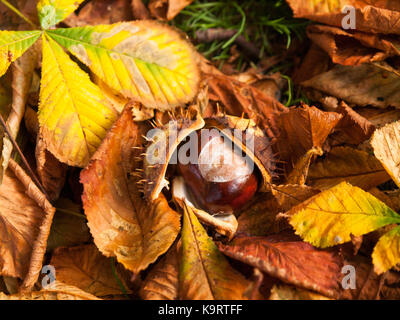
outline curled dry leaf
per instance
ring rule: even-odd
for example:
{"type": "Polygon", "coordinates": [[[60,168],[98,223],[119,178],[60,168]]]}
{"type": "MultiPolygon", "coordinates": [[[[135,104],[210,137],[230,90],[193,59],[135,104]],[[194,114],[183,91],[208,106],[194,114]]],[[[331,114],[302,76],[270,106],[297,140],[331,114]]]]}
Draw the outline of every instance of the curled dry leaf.
{"type": "Polygon", "coordinates": [[[337,144],[341,144],[345,143],[355,145],[359,144],[370,138],[376,127],[367,119],[348,106],[343,100],[335,110],[337,112],[343,115],[342,119],[341,119],[336,128],[337,132],[332,137],[337,144]]]}
{"type": "Polygon", "coordinates": [[[168,249],[176,238],[180,228],[180,219],[179,214],[170,208],[166,199],[162,194],[151,203],[146,203],[141,197],[136,180],[132,175],[137,164],[134,158],[139,155],[140,151],[134,148],[141,146],[141,132],[138,124],[133,122],[131,109],[127,107],[107,135],[104,141],[93,157],[89,166],[82,171],[81,178],[84,190],[82,197],[85,213],[88,219],[88,224],[96,245],[105,256],[115,256],[128,269],[136,273],[144,269],[168,249]]]}
{"type": "Polygon", "coordinates": [[[277,116],[283,112],[287,112],[287,108],[274,98],[269,96],[252,86],[233,79],[229,76],[213,74],[206,74],[205,77],[209,87],[209,99],[214,102],[222,105],[228,114],[235,116],[241,116],[244,114],[246,117],[251,119],[262,128],[273,142],[279,134],[279,126],[277,116]]]}
{"type": "Polygon", "coordinates": [[[328,136],[338,123],[342,117],[340,114],[333,112],[325,112],[320,110],[315,107],[310,107],[306,105],[302,105],[301,107],[295,108],[291,108],[289,112],[280,114],[281,130],[281,135],[277,141],[278,153],[281,160],[286,161],[289,168],[294,166],[298,160],[306,154],[310,150],[314,148],[322,148],[325,141],[328,136]]]}
{"type": "Polygon", "coordinates": [[[178,284],[179,258],[177,245],[173,245],[166,254],[149,272],[144,281],[140,290],[140,295],[142,299],[149,300],[176,300],[178,297],[178,284]]]}
{"type": "Polygon", "coordinates": [[[37,137],[35,153],[36,159],[36,167],[38,175],[43,187],[46,191],[49,196],[51,201],[57,200],[63,187],[65,183],[68,166],[66,164],[62,163],[55,158],[46,148],[44,142],[39,134],[37,137]]]}
{"type": "Polygon", "coordinates": [[[365,106],[369,105],[384,108],[392,106],[400,109],[400,94],[398,89],[400,81],[399,76],[394,73],[371,64],[365,64],[358,66],[347,66],[337,65],[327,72],[320,74],[302,83],[302,85],[316,89],[330,95],[344,100],[349,103],[353,103],[359,106],[365,106]]]}
{"type": "Polygon", "coordinates": [[[340,277],[341,263],[341,259],[333,252],[319,250],[306,243],[292,237],[288,237],[282,234],[265,237],[239,237],[226,244],[219,243],[219,247],[222,252],[230,257],[241,261],[259,269],[285,282],[308,289],[313,290],[328,296],[333,297],[337,296],[338,286],[338,281],[340,277]]]}
{"type": "Polygon", "coordinates": [[[150,18],[150,14],[148,9],[147,8],[143,3],[142,0],[131,0],[131,4],[134,18],[138,20],[143,20],[148,19],[150,18]]]}
{"type": "Polygon", "coordinates": [[[0,219],[2,227],[0,230],[2,241],[0,248],[0,255],[2,258],[0,264],[0,274],[24,279],[22,289],[27,289],[31,288],[38,278],[46,248],[47,240],[52,220],[55,210],[50,204],[25,172],[12,160],[10,160],[9,167],[5,173],[3,181],[0,187],[0,193],[1,197],[0,206],[0,219]]]}
{"type": "Polygon", "coordinates": [[[373,148],[375,156],[382,164],[395,183],[400,187],[400,171],[399,167],[400,157],[400,121],[396,121],[376,130],[373,135],[371,140],[371,144],[373,148]]]}
{"type": "Polygon", "coordinates": [[[295,17],[304,18],[339,27],[342,27],[342,22],[349,11],[342,13],[342,9],[346,6],[350,6],[355,8],[355,15],[357,23],[357,30],[376,33],[395,34],[400,34],[400,6],[398,1],[394,0],[383,1],[369,0],[287,0],[293,11],[295,17]]]}
{"type": "Polygon", "coordinates": [[[333,300],[325,296],[320,295],[310,291],[290,286],[284,285],[274,285],[271,290],[271,294],[268,300],[333,300]]]}
{"type": "Polygon", "coordinates": [[[41,290],[15,294],[13,295],[6,295],[0,292],[0,300],[100,300],[100,299],[91,294],[87,293],[76,287],[64,284],[63,282],[54,281],[51,286],[41,290]]]}
{"type": "Polygon", "coordinates": [[[122,294],[123,292],[120,284],[124,287],[127,293],[131,293],[125,280],[129,278],[126,270],[119,264],[115,269],[114,275],[112,267],[113,260],[104,256],[99,252],[95,245],[91,245],[78,246],[70,248],[58,248],[53,252],[50,264],[54,266],[56,270],[56,276],[57,280],[69,285],[74,286],[92,295],[99,297],[122,294]]]}
{"type": "Polygon", "coordinates": [[[311,165],[308,178],[308,184],[315,188],[323,190],[331,188],[341,182],[345,181],[364,190],[368,190],[381,184],[389,180],[390,177],[377,159],[373,156],[366,152],[348,147],[335,147],[322,159],[320,159],[311,165]]]}
{"type": "Polygon", "coordinates": [[[298,159],[286,180],[286,184],[293,184],[304,185],[306,181],[308,174],[310,165],[312,160],[318,156],[323,155],[323,150],[318,147],[314,147],[307,151],[303,156],[298,159]]]}
{"type": "Polygon", "coordinates": [[[193,1],[194,0],[151,0],[148,6],[150,11],[152,15],[158,19],[165,20],[171,20],[183,9],[193,1]]]}
{"type": "Polygon", "coordinates": [[[351,33],[340,28],[320,25],[310,25],[307,29],[307,35],[312,40],[321,48],[328,53],[334,63],[345,65],[359,65],[365,63],[384,60],[389,56],[400,55],[399,47],[400,43],[394,36],[385,36],[374,34],[366,33],[354,30],[351,33]]]}
{"type": "Polygon", "coordinates": [[[182,232],[181,262],[179,268],[179,294],[181,299],[200,300],[238,300],[246,299],[244,294],[250,283],[244,276],[230,266],[230,264],[218,249],[199,222],[191,208],[185,205],[182,232]]]}

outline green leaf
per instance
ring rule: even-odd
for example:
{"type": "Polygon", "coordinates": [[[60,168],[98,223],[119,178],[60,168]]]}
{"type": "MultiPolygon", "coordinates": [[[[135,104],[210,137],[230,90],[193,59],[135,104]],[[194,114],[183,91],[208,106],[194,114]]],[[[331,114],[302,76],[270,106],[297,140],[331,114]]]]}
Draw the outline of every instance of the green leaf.
{"type": "Polygon", "coordinates": [[[109,86],[128,98],[132,98],[142,103],[147,107],[168,110],[188,102],[196,95],[199,84],[199,72],[195,52],[192,47],[178,32],[167,26],[151,21],[134,21],[107,25],[90,26],[75,28],[48,30],[49,36],[66,48],[84,63],[102,80],[109,86]]]}
{"type": "Polygon", "coordinates": [[[388,270],[400,262],[400,226],[398,226],[388,232],[380,238],[373,251],[372,257],[375,271],[378,275],[388,270]]]}
{"type": "Polygon", "coordinates": [[[70,14],[75,11],[78,7],[84,0],[39,0],[38,5],[37,3],[37,8],[40,24],[43,29],[47,29],[55,25],[59,22],[63,20],[70,14]]]}
{"type": "Polygon", "coordinates": [[[385,204],[367,192],[346,182],[343,182],[321,193],[320,193],[297,206],[288,212],[291,216],[290,223],[301,237],[308,242],[318,247],[326,247],[347,242],[351,240],[351,235],[358,236],[368,233],[386,225],[394,223],[400,223],[400,216],[385,204]]]}
{"type": "Polygon", "coordinates": [[[41,35],[41,31],[0,31],[0,76],[4,75],[11,63],[21,56],[24,52],[36,42],[41,35]]]}

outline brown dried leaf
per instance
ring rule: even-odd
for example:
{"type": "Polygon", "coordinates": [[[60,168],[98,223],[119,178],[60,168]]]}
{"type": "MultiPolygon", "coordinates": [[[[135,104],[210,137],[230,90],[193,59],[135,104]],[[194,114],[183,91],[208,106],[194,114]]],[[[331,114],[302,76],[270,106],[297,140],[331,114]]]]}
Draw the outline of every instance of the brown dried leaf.
{"type": "Polygon", "coordinates": [[[277,144],[279,159],[287,162],[287,168],[289,169],[295,165],[298,160],[306,154],[306,152],[314,148],[322,148],[323,145],[327,137],[336,126],[342,117],[340,114],[333,112],[325,112],[320,110],[315,107],[310,107],[303,104],[301,107],[291,108],[289,112],[280,114],[281,130],[281,134],[277,142],[277,144]]]}
{"type": "Polygon", "coordinates": [[[2,227],[0,230],[2,241],[0,248],[0,255],[2,258],[0,262],[0,273],[7,276],[18,277],[24,280],[23,289],[31,288],[38,278],[46,248],[47,239],[55,210],[50,204],[25,172],[12,160],[10,160],[9,167],[4,176],[4,180],[0,187],[0,191],[1,199],[0,204],[1,210],[0,217],[2,227]]]}
{"type": "Polygon", "coordinates": [[[40,180],[46,192],[49,196],[51,201],[57,200],[63,187],[65,183],[68,166],[66,164],[62,163],[56,158],[47,150],[44,142],[40,134],[37,137],[36,150],[35,148],[36,164],[37,172],[40,180]]]}
{"type": "MultiPolygon", "coordinates": [[[[59,248],[54,251],[50,263],[55,267],[57,280],[69,285],[75,286],[86,292],[98,297],[122,294],[122,290],[113,272],[111,264],[113,263],[111,259],[104,256],[99,252],[95,245],[91,245],[78,246],[70,248],[59,248]]],[[[119,264],[115,270],[117,276],[128,293],[132,292],[128,288],[126,281],[127,276],[127,271],[119,264]]]]}
{"type": "Polygon", "coordinates": [[[389,180],[390,178],[383,167],[375,157],[366,152],[348,147],[335,147],[322,159],[320,159],[311,165],[308,178],[309,185],[322,190],[328,189],[338,184],[343,181],[347,181],[354,186],[357,186],[365,190],[368,190],[381,184],[389,180]]]}
{"type": "Polygon", "coordinates": [[[165,256],[150,270],[144,281],[140,290],[140,295],[143,300],[176,300],[178,297],[178,272],[179,268],[178,263],[178,250],[176,244],[169,249],[169,250],[165,256]]]}
{"type": "Polygon", "coordinates": [[[275,285],[271,290],[271,294],[269,300],[331,300],[333,299],[315,293],[310,291],[290,286],[284,285],[275,285]]]}
{"type": "Polygon", "coordinates": [[[287,185],[288,184],[293,184],[304,185],[306,181],[308,174],[310,165],[312,160],[318,156],[321,156],[323,153],[322,149],[318,147],[311,149],[307,151],[305,155],[301,157],[300,158],[295,164],[292,170],[288,176],[286,180],[287,185]]]}
{"type": "Polygon", "coordinates": [[[339,257],[332,252],[319,250],[313,247],[309,244],[281,234],[264,237],[242,237],[236,238],[228,244],[219,244],[219,247],[222,252],[230,257],[246,263],[263,271],[285,282],[321,293],[330,297],[335,297],[337,293],[341,267],[341,261],[339,257]]]}
{"type": "Polygon", "coordinates": [[[334,63],[345,65],[359,65],[365,63],[383,60],[390,56],[399,55],[400,42],[394,37],[361,32],[355,30],[351,32],[339,28],[321,25],[310,25],[307,29],[307,35],[312,40],[321,48],[328,53],[334,63]]]}
{"type": "Polygon", "coordinates": [[[175,239],[180,229],[180,220],[179,214],[170,208],[166,199],[162,194],[150,204],[143,201],[138,190],[137,180],[131,175],[136,167],[135,158],[141,152],[134,148],[142,145],[139,125],[133,122],[131,109],[127,107],[109,132],[101,145],[94,155],[89,166],[82,171],[81,178],[84,188],[82,198],[90,229],[95,243],[102,253],[107,256],[115,256],[128,269],[136,273],[144,269],[168,249],[175,239]]]}
{"type": "Polygon", "coordinates": [[[390,106],[400,108],[400,93],[398,89],[400,81],[399,77],[396,73],[385,70],[377,66],[370,64],[365,64],[358,66],[347,66],[337,65],[327,72],[318,75],[302,83],[302,85],[316,89],[330,95],[344,100],[348,103],[353,103],[359,106],[363,106],[370,105],[382,108],[390,106]]]}
{"type": "Polygon", "coordinates": [[[252,86],[238,81],[230,77],[224,75],[206,74],[205,77],[208,83],[209,89],[209,99],[215,103],[221,104],[228,114],[235,116],[244,116],[251,119],[264,130],[273,143],[279,134],[279,125],[277,122],[277,117],[280,113],[287,112],[287,108],[274,98],[269,96],[252,86]]]}
{"type": "Polygon", "coordinates": [[[39,291],[35,291],[10,295],[6,295],[0,292],[0,300],[100,300],[100,299],[73,286],[67,285],[57,281],[54,281],[51,286],[46,288],[39,291]]]}
{"type": "Polygon", "coordinates": [[[335,111],[343,115],[343,117],[337,126],[337,131],[332,137],[336,142],[341,144],[346,143],[350,144],[357,145],[361,143],[370,138],[376,127],[368,120],[355,111],[342,101],[338,107],[335,111]]]}
{"type": "Polygon", "coordinates": [[[73,13],[66,18],[63,22],[67,24],[70,27],[79,27],[87,25],[112,24],[114,23],[133,20],[133,17],[130,5],[130,0],[92,0],[85,5],[79,12],[78,14],[73,13]]]}
{"type": "Polygon", "coordinates": [[[133,15],[135,19],[141,20],[148,19],[150,18],[150,14],[147,8],[143,3],[142,0],[132,0],[131,3],[133,15]]]}
{"type": "Polygon", "coordinates": [[[151,0],[148,6],[150,11],[152,15],[158,19],[165,20],[172,20],[179,12],[193,1],[194,0],[151,0]]]}
{"type": "Polygon", "coordinates": [[[295,17],[300,17],[339,27],[342,27],[342,21],[347,13],[342,13],[342,8],[346,6],[353,6],[356,10],[356,26],[357,30],[376,33],[396,34],[400,33],[400,3],[396,0],[310,0],[287,0],[293,11],[295,17]]]}
{"type": "Polygon", "coordinates": [[[274,186],[274,188],[277,192],[276,191],[275,197],[279,205],[279,210],[283,212],[289,211],[293,207],[301,203],[311,197],[319,193],[319,190],[313,188],[305,185],[293,185],[287,184],[289,185],[282,185],[274,186]]]}

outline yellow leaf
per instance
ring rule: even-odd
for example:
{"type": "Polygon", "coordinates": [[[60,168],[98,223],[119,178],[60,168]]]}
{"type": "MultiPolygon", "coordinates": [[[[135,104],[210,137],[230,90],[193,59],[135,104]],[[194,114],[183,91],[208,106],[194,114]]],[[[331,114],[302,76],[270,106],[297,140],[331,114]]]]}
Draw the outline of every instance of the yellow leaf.
{"type": "Polygon", "coordinates": [[[343,182],[333,187],[320,193],[302,203],[288,212],[291,216],[290,223],[301,237],[308,242],[318,247],[326,247],[347,242],[351,240],[351,234],[354,236],[359,236],[367,233],[389,224],[400,222],[400,216],[382,202],[366,192],[345,182],[343,182]]]}
{"type": "Polygon", "coordinates": [[[41,35],[41,31],[0,31],[0,76],[4,75],[8,68],[10,64],[22,55],[41,35]]]}
{"type": "Polygon", "coordinates": [[[70,14],[78,8],[78,6],[85,0],[39,0],[37,7],[38,14],[41,25],[43,29],[47,29],[52,26],[56,25],[59,22],[63,20],[70,14]]]}
{"type": "Polygon", "coordinates": [[[167,110],[191,101],[198,91],[199,81],[199,72],[194,49],[179,33],[167,26],[151,21],[135,21],[114,24],[51,30],[47,31],[50,37],[66,48],[90,68],[92,72],[112,88],[116,90],[126,97],[134,99],[142,103],[147,107],[167,110]]]}
{"type": "Polygon", "coordinates": [[[184,205],[184,215],[182,233],[182,257],[179,272],[179,293],[181,299],[203,300],[208,299],[226,300],[245,299],[244,292],[250,284],[240,273],[231,267],[226,259],[213,242],[208,236],[205,230],[199,222],[190,207],[184,205]]]}
{"type": "Polygon", "coordinates": [[[312,186],[321,190],[324,190],[334,186],[343,181],[346,181],[353,185],[361,188],[367,190],[387,181],[390,178],[378,160],[372,155],[364,151],[355,149],[348,147],[335,147],[323,159],[319,159],[311,165],[308,177],[308,183],[312,186]]]}
{"type": "Polygon", "coordinates": [[[400,170],[399,166],[400,160],[400,121],[396,121],[376,130],[373,135],[371,139],[371,144],[373,148],[375,156],[380,161],[395,183],[400,187],[400,170]]]}
{"type": "Polygon", "coordinates": [[[374,266],[374,269],[377,274],[380,274],[388,270],[400,262],[400,226],[395,227],[395,228],[388,232],[380,238],[373,251],[372,257],[374,266]]]}
{"type": "Polygon", "coordinates": [[[88,163],[91,156],[100,144],[106,133],[113,123],[117,116],[117,112],[108,105],[100,89],[90,81],[89,76],[79,68],[77,64],[71,60],[61,47],[50,38],[43,37],[43,62],[38,119],[41,129],[41,135],[49,151],[61,161],[73,166],[83,167],[88,163]]]}

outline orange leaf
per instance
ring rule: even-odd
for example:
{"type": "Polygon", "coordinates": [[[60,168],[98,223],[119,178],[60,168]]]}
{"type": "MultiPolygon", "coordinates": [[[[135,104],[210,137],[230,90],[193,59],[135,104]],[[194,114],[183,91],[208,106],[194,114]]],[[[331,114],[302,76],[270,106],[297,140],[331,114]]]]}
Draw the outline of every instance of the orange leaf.
{"type": "Polygon", "coordinates": [[[227,244],[219,244],[220,250],[228,256],[258,268],[262,271],[287,283],[316,291],[324,295],[332,297],[337,296],[338,284],[340,273],[341,260],[333,253],[316,249],[307,243],[300,241],[279,234],[266,237],[239,237],[227,244]]]}
{"type": "Polygon", "coordinates": [[[104,141],[94,155],[90,164],[81,174],[81,181],[84,187],[82,198],[86,215],[88,219],[88,224],[96,245],[105,256],[115,256],[128,269],[136,273],[144,269],[161,255],[166,252],[176,238],[180,228],[179,214],[170,208],[166,199],[162,194],[150,204],[143,201],[138,190],[137,180],[131,175],[136,167],[135,158],[141,152],[134,148],[141,145],[141,135],[139,125],[133,122],[131,108],[127,107],[123,112],[118,120],[108,133],[104,141]]]}

